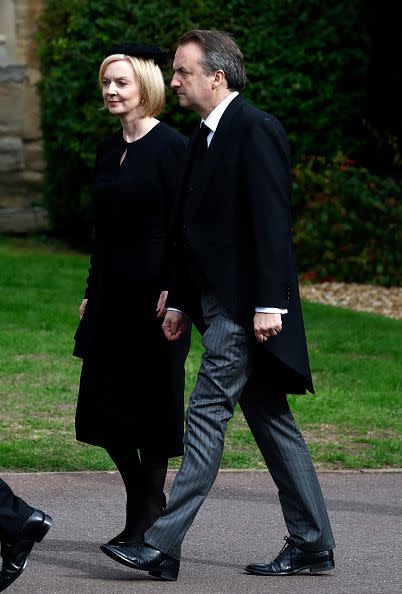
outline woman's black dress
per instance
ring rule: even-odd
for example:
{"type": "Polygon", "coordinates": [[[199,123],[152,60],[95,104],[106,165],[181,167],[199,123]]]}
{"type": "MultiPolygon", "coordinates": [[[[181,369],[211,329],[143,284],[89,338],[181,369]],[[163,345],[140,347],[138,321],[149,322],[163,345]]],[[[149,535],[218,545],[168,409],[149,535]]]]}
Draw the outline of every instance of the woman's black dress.
{"type": "Polygon", "coordinates": [[[160,122],[138,141],[126,143],[120,130],[104,140],[98,150],[92,194],[95,228],[95,248],[92,256],[85,296],[88,300],[85,313],[76,332],[74,354],[83,359],[76,417],[76,435],[78,440],[108,448],[119,444],[170,457],[181,455],[183,450],[183,421],[184,364],[189,348],[189,334],[177,342],[169,343],[163,335],[161,321],[156,318],[156,306],[161,291],[166,288],[168,231],[169,218],[181,176],[186,147],[186,138],[164,123],[160,122]],[[127,152],[121,166],[120,161],[126,148],[127,152]]]}

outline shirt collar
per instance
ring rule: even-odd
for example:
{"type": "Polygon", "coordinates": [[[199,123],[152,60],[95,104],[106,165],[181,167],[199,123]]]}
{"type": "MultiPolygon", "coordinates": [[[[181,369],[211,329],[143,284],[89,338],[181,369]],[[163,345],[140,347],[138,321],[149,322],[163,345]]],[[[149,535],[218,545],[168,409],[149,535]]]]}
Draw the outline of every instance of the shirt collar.
{"type": "Polygon", "coordinates": [[[218,126],[220,120],[224,112],[228,106],[231,102],[240,93],[237,91],[233,91],[221,101],[207,117],[206,119],[201,120],[201,124],[204,123],[211,131],[215,132],[218,126]]]}

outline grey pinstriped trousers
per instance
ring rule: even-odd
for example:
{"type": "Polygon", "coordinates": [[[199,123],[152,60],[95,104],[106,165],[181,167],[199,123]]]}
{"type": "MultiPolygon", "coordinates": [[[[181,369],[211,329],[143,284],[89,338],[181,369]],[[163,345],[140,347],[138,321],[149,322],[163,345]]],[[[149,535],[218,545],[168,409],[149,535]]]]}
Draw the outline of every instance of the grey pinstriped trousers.
{"type": "MultiPolygon", "coordinates": [[[[251,342],[254,338],[248,335],[243,328],[234,322],[212,294],[204,294],[202,298],[203,316],[208,327],[201,340],[205,349],[195,388],[191,394],[186,416],[185,451],[180,469],[175,477],[166,511],[145,534],[145,542],[178,560],[181,554],[181,544],[197,513],[213,484],[218,472],[223,450],[225,429],[238,401],[278,490],[279,498],[291,541],[304,550],[316,551],[332,549],[335,545],[320,486],[305,443],[296,425],[285,395],[275,395],[271,398],[266,394],[256,393],[246,386],[252,368],[251,351],[251,342]]],[[[269,385],[269,370],[267,370],[267,388],[269,385]]]]}

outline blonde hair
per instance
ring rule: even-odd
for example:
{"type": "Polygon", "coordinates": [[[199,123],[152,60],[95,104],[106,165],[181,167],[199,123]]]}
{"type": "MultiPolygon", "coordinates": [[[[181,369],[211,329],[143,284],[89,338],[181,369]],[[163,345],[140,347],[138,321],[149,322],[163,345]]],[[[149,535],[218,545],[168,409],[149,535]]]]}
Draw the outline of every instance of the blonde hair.
{"type": "Polygon", "coordinates": [[[144,116],[154,117],[161,113],[165,106],[165,86],[161,70],[157,64],[151,59],[144,59],[122,54],[114,54],[105,58],[102,63],[99,70],[99,82],[101,89],[103,85],[103,79],[104,73],[108,65],[115,61],[122,60],[129,61],[132,65],[134,73],[138,80],[144,109],[144,116]]]}

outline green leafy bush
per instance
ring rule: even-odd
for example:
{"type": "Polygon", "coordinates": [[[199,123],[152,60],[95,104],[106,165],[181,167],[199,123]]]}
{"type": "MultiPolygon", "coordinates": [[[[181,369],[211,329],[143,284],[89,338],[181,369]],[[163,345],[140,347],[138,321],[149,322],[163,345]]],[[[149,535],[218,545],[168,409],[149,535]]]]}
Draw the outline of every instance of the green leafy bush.
{"type": "MultiPolygon", "coordinates": [[[[173,51],[178,35],[193,27],[224,29],[233,33],[244,53],[248,72],[248,83],[244,95],[258,106],[276,115],[283,123],[289,134],[295,161],[305,154],[331,155],[340,148],[352,154],[362,144],[359,132],[366,95],[365,82],[368,67],[369,45],[362,0],[261,0],[257,2],[233,0],[217,5],[215,0],[96,0],[44,0],[44,9],[39,28],[39,48],[42,76],[40,87],[46,165],[45,192],[56,233],[65,237],[86,238],[89,230],[89,185],[96,146],[101,138],[119,125],[116,119],[99,110],[101,102],[97,81],[97,72],[105,51],[111,44],[127,40],[155,43],[173,51]]],[[[180,110],[172,93],[168,91],[167,109],[161,118],[185,132],[189,131],[195,118],[180,110]]],[[[165,73],[168,84],[171,74],[167,67],[165,73]]]]}
{"type": "Polygon", "coordinates": [[[294,193],[295,215],[294,236],[299,265],[305,280],[339,280],[351,282],[364,282],[368,279],[374,283],[384,285],[400,285],[402,265],[402,188],[392,179],[383,179],[369,173],[365,168],[359,167],[351,160],[339,154],[334,158],[312,157],[295,167],[294,174],[294,193]]]}

